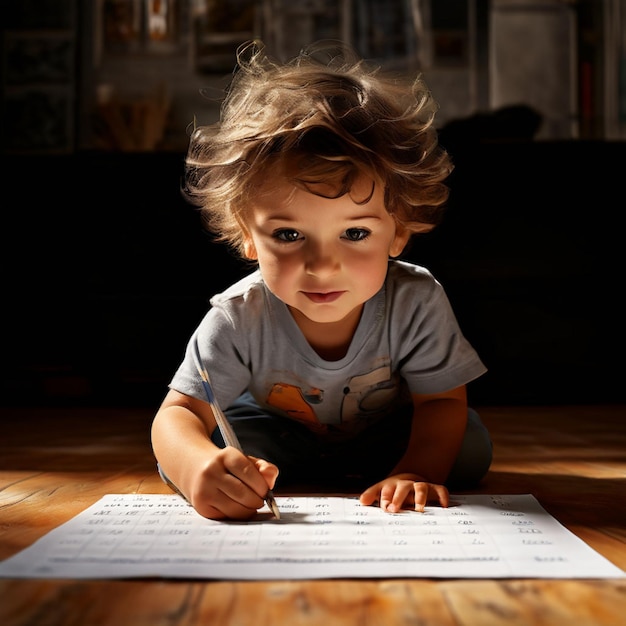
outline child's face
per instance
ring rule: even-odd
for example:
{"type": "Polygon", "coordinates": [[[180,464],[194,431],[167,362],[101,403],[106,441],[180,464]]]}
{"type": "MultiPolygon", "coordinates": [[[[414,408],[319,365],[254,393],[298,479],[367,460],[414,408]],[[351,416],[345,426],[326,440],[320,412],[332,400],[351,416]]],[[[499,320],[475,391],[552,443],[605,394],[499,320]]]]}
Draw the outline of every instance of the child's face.
{"type": "Polygon", "coordinates": [[[396,233],[396,222],[384,207],[384,192],[382,184],[377,184],[370,200],[365,204],[357,204],[354,200],[369,197],[373,181],[364,177],[357,181],[351,193],[335,199],[321,197],[294,186],[286,181],[273,186],[271,192],[259,195],[246,222],[248,232],[244,248],[248,258],[257,260],[266,285],[274,294],[291,308],[296,309],[312,321],[320,323],[337,322],[345,318],[380,290],[386,277],[389,256],[399,256],[408,241],[409,233],[396,233]]]}

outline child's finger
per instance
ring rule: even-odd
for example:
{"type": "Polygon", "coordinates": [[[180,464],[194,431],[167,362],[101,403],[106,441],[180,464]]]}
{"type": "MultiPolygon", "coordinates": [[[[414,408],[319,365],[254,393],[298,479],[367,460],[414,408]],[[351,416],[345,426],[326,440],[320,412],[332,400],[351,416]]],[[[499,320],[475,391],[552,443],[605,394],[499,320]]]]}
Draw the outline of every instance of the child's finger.
{"type": "Polygon", "coordinates": [[[375,503],[379,498],[379,485],[377,484],[366,488],[361,494],[359,498],[359,503],[365,506],[369,506],[375,503]]]}
{"type": "Polygon", "coordinates": [[[259,499],[263,500],[268,488],[267,482],[259,470],[255,461],[240,451],[230,446],[222,450],[224,467],[227,473],[226,479],[222,484],[221,490],[231,498],[247,507],[254,507],[259,508],[263,504],[257,504],[259,499]]]}
{"type": "Polygon", "coordinates": [[[269,489],[273,489],[277,478],[279,474],[279,470],[277,466],[263,459],[250,456],[249,458],[254,462],[259,472],[265,480],[269,489]]]}
{"type": "Polygon", "coordinates": [[[429,484],[424,482],[416,482],[413,484],[414,500],[414,508],[416,511],[423,512],[428,501],[429,495],[429,484]]]}
{"type": "Polygon", "coordinates": [[[437,484],[422,482],[416,482],[414,485],[414,494],[415,510],[418,511],[423,512],[426,505],[429,501],[437,500],[442,507],[445,508],[449,505],[449,492],[445,486],[437,484]]]}
{"type": "MultiPolygon", "coordinates": [[[[449,504],[449,492],[447,488],[443,485],[437,484],[431,484],[430,487],[435,492],[436,498],[440,504],[443,508],[447,508],[449,504]]],[[[434,494],[431,494],[431,499],[433,499],[432,496],[434,494]]]]}

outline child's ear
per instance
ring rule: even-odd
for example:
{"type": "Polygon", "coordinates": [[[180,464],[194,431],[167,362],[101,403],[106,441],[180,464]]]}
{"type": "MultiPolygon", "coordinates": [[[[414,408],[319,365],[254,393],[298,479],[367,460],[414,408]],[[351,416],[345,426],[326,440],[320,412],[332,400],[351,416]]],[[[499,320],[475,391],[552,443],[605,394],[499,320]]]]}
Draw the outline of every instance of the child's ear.
{"type": "Polygon", "coordinates": [[[399,224],[397,224],[396,229],[396,233],[394,239],[391,244],[389,251],[389,256],[393,258],[400,256],[403,251],[408,243],[411,236],[411,231],[399,224]]]}
{"type": "Polygon", "coordinates": [[[258,255],[256,249],[252,240],[247,234],[243,241],[243,250],[245,258],[252,261],[258,260],[258,255]]]}

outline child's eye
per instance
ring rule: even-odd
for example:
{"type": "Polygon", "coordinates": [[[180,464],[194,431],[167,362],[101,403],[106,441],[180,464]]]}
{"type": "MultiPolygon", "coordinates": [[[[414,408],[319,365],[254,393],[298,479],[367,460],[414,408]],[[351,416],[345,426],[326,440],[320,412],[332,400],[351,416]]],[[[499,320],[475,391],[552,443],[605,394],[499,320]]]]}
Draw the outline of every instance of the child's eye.
{"type": "Polygon", "coordinates": [[[350,241],[361,241],[366,239],[370,236],[371,232],[367,229],[361,228],[350,228],[345,231],[344,237],[350,241]]]}
{"type": "Polygon", "coordinates": [[[298,231],[290,229],[280,229],[272,232],[272,237],[282,242],[292,242],[296,241],[300,238],[300,234],[298,231]]]}

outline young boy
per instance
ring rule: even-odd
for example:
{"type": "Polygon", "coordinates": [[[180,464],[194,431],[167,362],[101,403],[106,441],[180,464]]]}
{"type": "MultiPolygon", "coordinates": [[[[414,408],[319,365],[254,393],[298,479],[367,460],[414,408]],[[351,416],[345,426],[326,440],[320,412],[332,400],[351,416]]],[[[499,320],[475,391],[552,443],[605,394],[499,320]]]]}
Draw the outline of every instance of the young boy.
{"type": "Polygon", "coordinates": [[[408,84],[370,67],[344,49],[341,56],[315,45],[285,64],[273,61],[258,42],[244,46],[218,123],[194,131],[187,158],[187,191],[203,212],[209,229],[259,268],[211,300],[211,307],[190,340],[185,357],[153,422],[152,441],[161,474],[206,518],[248,519],[262,506],[269,489],[292,484],[360,490],[360,502],[394,513],[408,507],[421,511],[429,500],[449,505],[448,487],[469,489],[483,477],[491,464],[491,441],[477,414],[467,406],[466,384],[486,372],[483,363],[463,336],[442,287],[425,268],[397,260],[413,234],[429,232],[439,221],[449,192],[444,183],[452,168],[448,155],[438,145],[433,122],[436,105],[421,79],[408,84]],[[193,358],[197,349],[216,398],[236,432],[245,454],[223,442],[193,358]]]}

